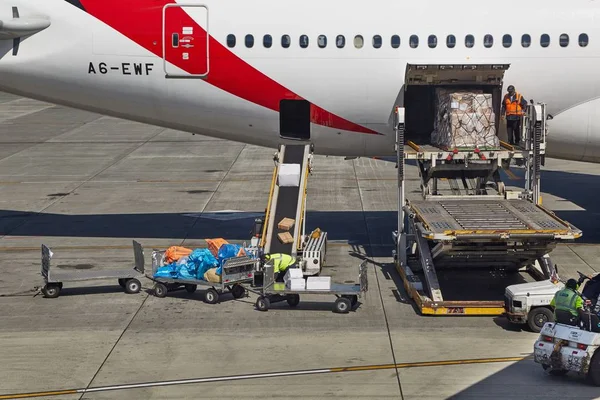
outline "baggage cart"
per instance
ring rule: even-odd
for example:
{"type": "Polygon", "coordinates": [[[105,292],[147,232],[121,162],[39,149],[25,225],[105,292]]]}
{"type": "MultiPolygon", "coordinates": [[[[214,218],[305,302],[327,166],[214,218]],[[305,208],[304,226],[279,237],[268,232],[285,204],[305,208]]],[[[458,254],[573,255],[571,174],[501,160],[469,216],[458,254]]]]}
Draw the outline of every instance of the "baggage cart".
{"type": "Polygon", "coordinates": [[[45,285],[41,290],[45,298],[58,298],[65,282],[75,282],[92,280],[117,279],[120,286],[129,294],[139,293],[141,289],[141,283],[139,279],[144,275],[144,263],[142,246],[134,240],[133,243],[134,259],[135,261],[134,268],[91,271],[55,272],[50,272],[51,261],[53,254],[49,247],[43,244],[41,248],[42,253],[41,274],[44,280],[45,285]]]}
{"type": "Polygon", "coordinates": [[[298,289],[294,290],[287,288],[285,282],[275,282],[273,265],[271,260],[263,266],[263,281],[262,286],[256,292],[259,296],[256,302],[256,308],[260,311],[267,311],[272,303],[280,302],[285,300],[290,307],[295,307],[300,303],[300,294],[312,294],[335,295],[337,298],[335,302],[333,311],[339,313],[348,313],[357,303],[359,298],[368,290],[367,267],[367,261],[365,260],[359,265],[359,283],[353,284],[347,284],[331,283],[329,289],[298,289]]]}
{"type": "Polygon", "coordinates": [[[154,250],[152,254],[152,273],[146,277],[155,282],[153,293],[156,297],[165,298],[168,292],[184,289],[189,293],[194,293],[198,286],[203,286],[208,287],[204,299],[206,303],[215,304],[219,302],[220,296],[227,291],[231,293],[236,300],[246,295],[246,290],[242,284],[247,283],[251,283],[259,260],[246,256],[233,257],[224,260],[222,268],[221,283],[210,282],[200,279],[187,279],[158,277],[154,277],[157,269],[165,265],[163,262],[164,250],[154,250]]]}

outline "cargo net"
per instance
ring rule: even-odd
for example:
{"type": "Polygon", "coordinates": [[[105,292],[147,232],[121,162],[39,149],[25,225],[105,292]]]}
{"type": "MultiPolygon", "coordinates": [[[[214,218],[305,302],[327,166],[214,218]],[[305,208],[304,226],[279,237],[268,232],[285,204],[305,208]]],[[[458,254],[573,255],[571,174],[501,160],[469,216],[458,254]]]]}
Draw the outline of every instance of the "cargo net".
{"type": "Polygon", "coordinates": [[[485,94],[481,91],[453,92],[447,89],[438,88],[436,92],[436,115],[434,121],[434,129],[431,135],[431,140],[434,145],[445,150],[462,149],[466,150],[477,148],[484,150],[499,149],[500,145],[496,132],[495,119],[491,94],[485,94]]]}

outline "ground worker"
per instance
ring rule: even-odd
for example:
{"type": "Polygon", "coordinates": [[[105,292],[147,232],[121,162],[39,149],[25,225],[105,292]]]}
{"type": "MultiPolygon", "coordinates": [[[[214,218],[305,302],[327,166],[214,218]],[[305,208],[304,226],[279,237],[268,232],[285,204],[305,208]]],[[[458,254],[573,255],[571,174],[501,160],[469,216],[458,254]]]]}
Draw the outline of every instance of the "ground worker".
{"type": "Polygon", "coordinates": [[[274,253],[265,255],[265,261],[267,262],[273,259],[274,273],[275,281],[279,282],[283,282],[283,278],[288,268],[296,262],[295,258],[289,255],[281,253],[274,253]]]}
{"type": "Polygon", "coordinates": [[[508,142],[512,145],[519,145],[521,138],[521,127],[522,119],[527,107],[527,101],[516,91],[513,85],[507,87],[507,93],[503,99],[501,109],[501,116],[506,118],[508,142]]]}
{"type": "Polygon", "coordinates": [[[583,305],[583,299],[577,291],[578,285],[576,279],[569,279],[566,284],[565,288],[557,292],[549,305],[555,308],[555,318],[556,322],[574,326],[579,326],[580,317],[583,315],[584,310],[583,305]],[[559,320],[560,316],[557,317],[556,311],[560,310],[570,313],[570,318],[568,321],[564,320],[559,320]]]}

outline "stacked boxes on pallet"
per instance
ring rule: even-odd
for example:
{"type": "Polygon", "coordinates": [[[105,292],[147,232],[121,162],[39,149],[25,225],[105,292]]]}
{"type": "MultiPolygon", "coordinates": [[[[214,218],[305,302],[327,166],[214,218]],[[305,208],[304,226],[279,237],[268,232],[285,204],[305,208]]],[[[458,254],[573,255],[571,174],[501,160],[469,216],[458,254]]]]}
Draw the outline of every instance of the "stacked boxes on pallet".
{"type": "Polygon", "coordinates": [[[492,94],[485,94],[480,91],[458,92],[439,87],[436,91],[436,116],[434,122],[434,130],[431,136],[432,143],[440,148],[449,150],[465,148],[498,149],[500,145],[496,130],[496,116],[493,110],[492,94]]]}

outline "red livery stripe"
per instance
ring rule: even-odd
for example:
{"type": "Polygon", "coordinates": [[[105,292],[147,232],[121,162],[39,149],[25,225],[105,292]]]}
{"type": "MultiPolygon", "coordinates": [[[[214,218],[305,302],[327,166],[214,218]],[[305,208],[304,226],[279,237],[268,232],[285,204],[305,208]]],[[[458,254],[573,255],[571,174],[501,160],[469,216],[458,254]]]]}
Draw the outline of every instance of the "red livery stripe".
{"type": "MultiPolygon", "coordinates": [[[[278,112],[280,99],[305,99],[256,69],[235,55],[213,37],[209,37],[210,61],[210,71],[205,81],[233,95],[278,112]]],[[[167,0],[80,0],[86,11],[143,47],[162,58],[162,12],[165,5],[171,2],[167,0]]],[[[316,124],[337,129],[370,134],[380,134],[375,131],[342,118],[311,103],[311,121],[316,124]]],[[[201,57],[185,60],[181,57],[181,53],[170,49],[165,53],[168,62],[191,74],[206,72],[206,58],[201,57]]],[[[195,46],[206,39],[206,31],[200,26],[181,8],[168,9],[168,18],[172,18],[194,29],[195,46]]],[[[165,39],[168,49],[171,42],[170,35],[165,39]]]]}

